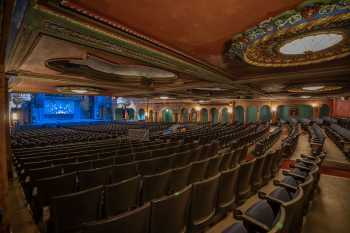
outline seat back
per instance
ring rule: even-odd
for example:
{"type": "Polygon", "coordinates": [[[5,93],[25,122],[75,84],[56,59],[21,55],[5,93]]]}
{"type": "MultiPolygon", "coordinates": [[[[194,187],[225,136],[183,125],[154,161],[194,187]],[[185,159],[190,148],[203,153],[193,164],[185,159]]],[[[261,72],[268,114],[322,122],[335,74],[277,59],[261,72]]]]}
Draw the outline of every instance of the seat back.
{"type": "Polygon", "coordinates": [[[93,163],[93,167],[95,168],[99,168],[112,165],[113,163],[114,165],[114,159],[113,157],[109,157],[107,158],[95,160],[91,163],[93,163]]]}
{"type": "Polygon", "coordinates": [[[165,233],[163,232],[171,233],[181,233],[186,232],[187,228],[187,223],[189,211],[191,194],[191,186],[187,186],[187,187],[174,194],[167,196],[157,200],[152,201],[151,206],[151,210],[152,214],[151,219],[151,233],[165,233]]]}
{"type": "Polygon", "coordinates": [[[100,203],[102,195],[103,186],[96,187],[79,192],[60,196],[52,197],[51,219],[53,224],[53,232],[57,233],[61,233],[69,231],[74,231],[79,229],[83,223],[96,220],[100,217],[100,203]]]}
{"type": "Polygon", "coordinates": [[[123,233],[149,233],[150,213],[150,203],[148,203],[143,206],[133,210],[117,216],[113,218],[109,218],[101,221],[97,221],[84,224],[83,233],[116,233],[114,232],[123,233]]]}
{"type": "Polygon", "coordinates": [[[159,198],[165,195],[166,195],[169,181],[171,173],[171,169],[162,173],[146,176],[143,177],[142,192],[142,203],[145,203],[154,199],[159,198]]]}
{"type": "Polygon", "coordinates": [[[85,170],[92,169],[92,162],[90,161],[86,161],[84,162],[70,163],[63,165],[62,166],[63,172],[65,173],[69,173],[81,170],[85,170]]]}
{"type": "Polygon", "coordinates": [[[110,185],[106,185],[104,190],[105,194],[104,211],[106,216],[109,217],[114,216],[127,211],[133,208],[137,207],[139,200],[140,194],[141,180],[141,176],[138,175],[129,179],[110,185]]]}
{"type": "Polygon", "coordinates": [[[116,165],[113,166],[111,176],[111,183],[117,183],[130,178],[133,177],[135,177],[138,173],[137,167],[137,163],[135,162],[129,162],[131,163],[127,163],[116,165]]]}
{"type": "Polygon", "coordinates": [[[223,158],[223,156],[221,155],[216,155],[218,156],[211,157],[209,160],[207,169],[205,174],[205,178],[208,178],[214,176],[219,173],[221,162],[223,158]]]}
{"type": "Polygon", "coordinates": [[[191,164],[189,164],[189,165],[173,169],[172,169],[168,185],[168,193],[171,194],[179,191],[183,189],[187,186],[189,179],[191,168],[191,164]]]}
{"type": "Polygon", "coordinates": [[[216,211],[217,198],[219,182],[220,174],[218,174],[210,178],[193,184],[192,193],[190,215],[190,224],[191,230],[201,229],[209,224],[216,211]]]}
{"type": "Polygon", "coordinates": [[[110,183],[110,178],[112,170],[112,165],[107,167],[98,168],[96,169],[82,170],[78,172],[78,182],[79,190],[81,190],[89,188],[100,185],[104,185],[110,183]]]}
{"type": "Polygon", "coordinates": [[[36,204],[37,204],[39,208],[41,208],[47,205],[50,205],[50,202],[52,197],[66,194],[72,193],[75,191],[76,187],[76,173],[74,172],[70,173],[59,176],[40,179],[36,181],[37,193],[36,200],[36,204]]]}
{"type": "Polygon", "coordinates": [[[256,161],[254,165],[251,182],[252,184],[252,188],[255,193],[263,184],[263,171],[265,159],[267,155],[261,155],[263,156],[256,157],[256,161]]]}
{"type": "Polygon", "coordinates": [[[41,168],[33,169],[29,169],[27,172],[27,173],[30,177],[31,181],[36,181],[34,180],[45,178],[58,176],[62,174],[62,170],[61,166],[54,166],[52,167],[41,168]]]}
{"type": "Polygon", "coordinates": [[[220,212],[225,212],[232,209],[234,206],[236,200],[237,186],[237,182],[240,166],[240,165],[235,166],[237,167],[221,172],[221,173],[218,191],[218,198],[217,207],[220,212]]]}
{"type": "Polygon", "coordinates": [[[221,162],[220,167],[220,171],[223,171],[231,169],[233,156],[233,151],[229,149],[228,151],[224,152],[221,162]]]}
{"type": "Polygon", "coordinates": [[[254,170],[254,166],[256,159],[252,159],[254,160],[246,161],[240,164],[239,174],[238,181],[238,204],[240,204],[244,202],[249,196],[251,193],[251,178],[254,170]]]}
{"type": "Polygon", "coordinates": [[[195,162],[193,162],[191,166],[191,170],[189,180],[189,184],[203,180],[205,176],[209,161],[209,159],[204,159],[206,160],[202,160],[195,162]]]}

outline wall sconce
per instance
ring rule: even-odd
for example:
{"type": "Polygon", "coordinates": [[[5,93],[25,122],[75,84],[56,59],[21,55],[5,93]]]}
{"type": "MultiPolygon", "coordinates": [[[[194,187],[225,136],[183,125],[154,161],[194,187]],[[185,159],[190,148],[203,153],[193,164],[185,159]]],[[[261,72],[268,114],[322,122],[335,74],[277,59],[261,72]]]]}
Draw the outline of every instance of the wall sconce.
{"type": "Polygon", "coordinates": [[[310,105],[314,108],[318,107],[318,103],[313,103],[310,105]]]}
{"type": "Polygon", "coordinates": [[[200,111],[201,109],[201,107],[200,106],[196,106],[193,108],[197,111],[200,111]]]}
{"type": "Polygon", "coordinates": [[[230,114],[233,112],[232,108],[229,108],[228,110],[228,114],[229,112],[230,114]]]}
{"type": "Polygon", "coordinates": [[[18,116],[17,113],[13,112],[15,113],[12,113],[12,120],[17,121],[18,120],[18,116]]]}
{"type": "Polygon", "coordinates": [[[275,106],[271,107],[271,111],[274,112],[278,111],[277,110],[277,108],[278,107],[275,106]]]}

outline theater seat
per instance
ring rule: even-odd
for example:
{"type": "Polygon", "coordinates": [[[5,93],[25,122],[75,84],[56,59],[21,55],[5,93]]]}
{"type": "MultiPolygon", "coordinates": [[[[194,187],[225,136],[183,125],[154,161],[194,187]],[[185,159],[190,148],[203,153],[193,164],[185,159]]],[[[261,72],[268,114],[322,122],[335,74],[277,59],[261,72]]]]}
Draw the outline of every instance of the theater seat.
{"type": "Polygon", "coordinates": [[[218,189],[219,183],[220,174],[218,174],[210,178],[193,184],[191,204],[190,217],[190,232],[195,232],[200,231],[204,228],[209,225],[211,221],[215,214],[216,209],[218,189]]]}
{"type": "Polygon", "coordinates": [[[150,203],[148,203],[143,206],[115,217],[106,219],[104,220],[91,222],[84,224],[82,233],[117,233],[115,232],[122,233],[149,233],[150,211],[150,203]]]}
{"type": "Polygon", "coordinates": [[[96,169],[82,170],[78,172],[78,184],[79,190],[82,190],[96,186],[101,185],[109,184],[110,182],[110,178],[112,170],[112,166],[107,166],[109,167],[98,168],[96,169]]]}
{"type": "Polygon", "coordinates": [[[52,202],[52,207],[50,213],[50,220],[51,224],[50,229],[55,233],[61,233],[79,230],[83,223],[96,220],[100,217],[100,206],[102,194],[103,186],[100,186],[82,191],[75,193],[59,196],[53,197],[52,202]]]}
{"type": "Polygon", "coordinates": [[[188,184],[188,182],[191,170],[191,164],[190,164],[186,166],[173,169],[172,169],[169,181],[168,188],[168,194],[172,194],[181,190],[185,188],[188,184]]]}
{"type": "Polygon", "coordinates": [[[132,178],[113,184],[105,186],[104,191],[105,192],[104,211],[106,216],[109,217],[117,215],[127,211],[133,208],[137,207],[139,201],[141,184],[141,176],[138,175],[132,178]]]}
{"type": "Polygon", "coordinates": [[[256,157],[256,161],[254,164],[253,172],[252,174],[251,181],[252,187],[252,191],[255,193],[260,189],[263,184],[263,179],[264,165],[265,159],[267,155],[262,155],[258,157],[256,157]]]}
{"type": "Polygon", "coordinates": [[[212,157],[209,159],[208,166],[206,170],[205,177],[203,178],[208,178],[217,175],[219,173],[221,162],[223,158],[223,156],[222,155],[219,155],[212,157]]]}
{"type": "Polygon", "coordinates": [[[182,233],[187,231],[187,222],[189,214],[190,201],[191,197],[191,185],[186,187],[178,192],[173,194],[151,202],[151,228],[150,233],[182,233]]]}
{"type": "Polygon", "coordinates": [[[206,160],[202,160],[195,162],[193,162],[191,166],[191,170],[189,180],[189,184],[203,180],[205,176],[209,161],[209,159],[204,159],[206,160]]]}
{"type": "Polygon", "coordinates": [[[146,176],[143,177],[142,194],[142,203],[145,203],[154,199],[159,198],[167,194],[167,190],[171,173],[171,170],[162,173],[146,176]]]}
{"type": "Polygon", "coordinates": [[[117,183],[129,178],[134,177],[138,174],[137,165],[137,163],[135,162],[129,162],[131,163],[127,163],[115,165],[112,168],[111,179],[111,183],[117,183]]]}
{"type": "Polygon", "coordinates": [[[246,161],[240,164],[239,174],[238,179],[238,188],[237,192],[238,192],[237,204],[239,205],[243,203],[251,194],[251,179],[254,169],[255,159],[248,161],[246,161]]]}

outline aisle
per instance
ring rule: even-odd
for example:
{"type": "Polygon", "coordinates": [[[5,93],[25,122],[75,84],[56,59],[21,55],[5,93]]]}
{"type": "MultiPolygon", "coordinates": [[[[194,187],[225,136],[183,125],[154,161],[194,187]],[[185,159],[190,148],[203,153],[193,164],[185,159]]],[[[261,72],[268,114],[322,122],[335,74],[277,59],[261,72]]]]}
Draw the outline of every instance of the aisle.
{"type": "Polygon", "coordinates": [[[304,224],[303,233],[350,233],[350,194],[350,179],[346,178],[326,175],[321,175],[320,184],[321,190],[316,194],[308,215],[304,224]]]}

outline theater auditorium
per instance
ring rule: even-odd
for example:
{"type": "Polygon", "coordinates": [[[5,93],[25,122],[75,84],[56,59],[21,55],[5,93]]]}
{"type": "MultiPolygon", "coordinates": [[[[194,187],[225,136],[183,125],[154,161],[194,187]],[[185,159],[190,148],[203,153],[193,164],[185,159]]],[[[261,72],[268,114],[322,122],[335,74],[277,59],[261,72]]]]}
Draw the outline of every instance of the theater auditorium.
{"type": "Polygon", "coordinates": [[[73,0],[0,0],[0,233],[350,233],[350,0],[73,0]]]}

